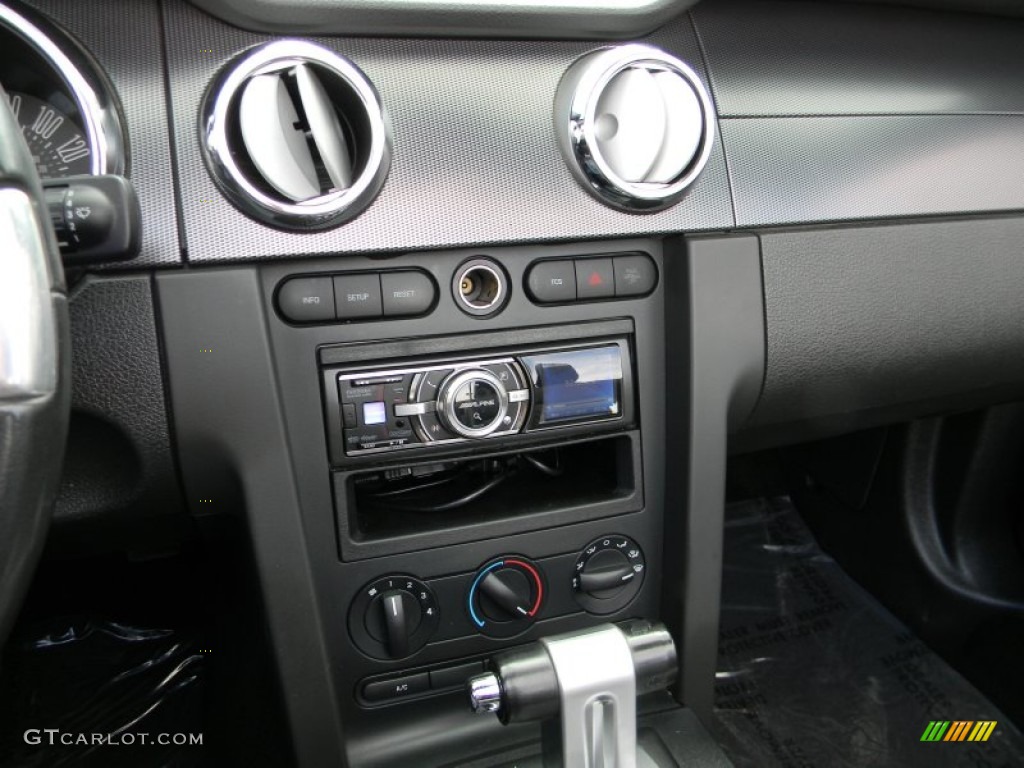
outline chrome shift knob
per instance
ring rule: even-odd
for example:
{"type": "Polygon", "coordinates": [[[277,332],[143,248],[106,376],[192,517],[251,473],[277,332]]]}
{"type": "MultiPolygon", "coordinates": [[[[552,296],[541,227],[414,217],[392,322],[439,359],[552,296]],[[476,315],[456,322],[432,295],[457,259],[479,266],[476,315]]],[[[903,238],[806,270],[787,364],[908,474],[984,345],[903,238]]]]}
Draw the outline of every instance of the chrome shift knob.
{"type": "Polygon", "coordinates": [[[472,677],[468,682],[468,689],[472,710],[479,714],[496,713],[500,708],[502,703],[502,692],[499,680],[492,672],[472,677]]]}

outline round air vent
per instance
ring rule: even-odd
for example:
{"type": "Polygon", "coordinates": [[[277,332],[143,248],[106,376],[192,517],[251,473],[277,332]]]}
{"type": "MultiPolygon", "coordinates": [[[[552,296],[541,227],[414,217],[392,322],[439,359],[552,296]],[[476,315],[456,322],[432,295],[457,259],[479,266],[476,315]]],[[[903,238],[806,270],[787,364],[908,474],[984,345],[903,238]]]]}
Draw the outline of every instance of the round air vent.
{"type": "Polygon", "coordinates": [[[245,213],[280,228],[306,230],[325,229],[340,224],[361,212],[379,192],[390,166],[390,131],[379,96],[373,86],[354,64],[325,48],[304,41],[286,40],[260,45],[229,64],[207,90],[202,109],[201,140],[211,174],[231,201],[245,213]]]}
{"type": "Polygon", "coordinates": [[[564,75],[557,92],[555,120],[559,144],[575,177],[594,195],[613,206],[631,211],[654,211],[678,201],[706,164],[713,143],[715,118],[709,95],[692,69],[676,58],[652,46],[636,44],[594,51],[577,60],[564,75]]]}

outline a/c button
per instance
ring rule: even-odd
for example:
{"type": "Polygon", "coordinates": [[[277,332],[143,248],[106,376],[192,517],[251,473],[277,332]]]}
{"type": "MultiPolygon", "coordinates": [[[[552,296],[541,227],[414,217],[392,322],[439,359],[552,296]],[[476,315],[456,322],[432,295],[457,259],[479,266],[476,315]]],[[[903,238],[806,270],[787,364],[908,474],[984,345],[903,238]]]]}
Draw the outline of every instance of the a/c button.
{"type": "Polygon", "coordinates": [[[370,702],[378,702],[399,699],[429,690],[429,678],[428,673],[425,672],[369,682],[363,688],[363,698],[370,702]]]}

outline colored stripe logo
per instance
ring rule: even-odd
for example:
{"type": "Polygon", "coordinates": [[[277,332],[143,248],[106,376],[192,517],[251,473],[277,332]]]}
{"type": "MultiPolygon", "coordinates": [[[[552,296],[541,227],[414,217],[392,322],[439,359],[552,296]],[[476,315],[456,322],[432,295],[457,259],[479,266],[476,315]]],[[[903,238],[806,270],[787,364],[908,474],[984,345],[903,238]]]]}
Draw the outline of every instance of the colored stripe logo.
{"type": "Polygon", "coordinates": [[[940,741],[953,742],[961,742],[965,741],[978,742],[988,741],[997,725],[997,721],[930,721],[920,738],[922,742],[936,742],[940,741]]]}

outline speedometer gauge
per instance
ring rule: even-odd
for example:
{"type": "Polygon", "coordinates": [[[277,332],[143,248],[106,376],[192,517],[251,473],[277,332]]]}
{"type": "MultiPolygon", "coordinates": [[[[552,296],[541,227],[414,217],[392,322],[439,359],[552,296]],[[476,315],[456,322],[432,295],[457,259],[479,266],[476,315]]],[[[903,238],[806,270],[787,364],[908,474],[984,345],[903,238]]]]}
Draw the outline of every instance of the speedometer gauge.
{"type": "Polygon", "coordinates": [[[68,115],[40,99],[23,93],[12,92],[7,95],[10,106],[21,127],[22,133],[31,151],[40,175],[44,178],[51,178],[90,173],[92,151],[82,131],[68,115]]]}
{"type": "Polygon", "coordinates": [[[96,62],[75,39],[37,11],[18,5],[17,9],[0,0],[0,81],[42,178],[53,178],[89,174],[128,175],[128,150],[116,95],[111,84],[96,62]]]}

